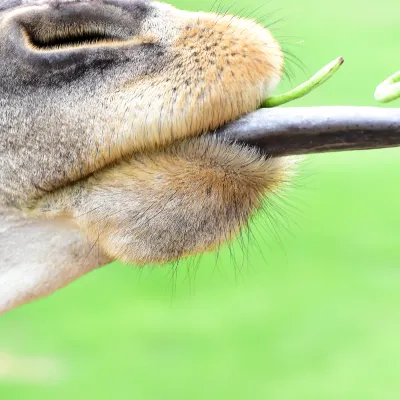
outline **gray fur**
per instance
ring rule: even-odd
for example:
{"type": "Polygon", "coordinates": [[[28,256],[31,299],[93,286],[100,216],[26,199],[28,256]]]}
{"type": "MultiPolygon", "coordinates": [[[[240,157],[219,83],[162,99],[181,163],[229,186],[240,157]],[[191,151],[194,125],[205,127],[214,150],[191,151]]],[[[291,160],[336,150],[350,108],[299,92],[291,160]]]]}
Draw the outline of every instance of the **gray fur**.
{"type": "MultiPolygon", "coordinates": [[[[19,207],[28,200],[87,175],[104,164],[100,153],[108,151],[104,144],[110,147],[122,147],[121,136],[136,128],[134,120],[124,127],[121,121],[126,114],[134,114],[135,100],[128,104],[122,95],[120,101],[110,101],[110,96],[118,97],[122,84],[149,76],[164,74],[170,64],[166,43],[148,44],[114,48],[105,47],[97,49],[78,49],[72,54],[34,54],[25,47],[17,27],[22,20],[25,24],[35,17],[29,8],[25,17],[24,8],[35,2],[25,2],[22,6],[0,13],[0,194],[0,202],[19,207]],[[100,147],[97,153],[93,157],[93,148],[100,147]],[[163,58],[161,63],[159,57],[162,52],[163,58]]],[[[138,11],[131,14],[112,5],[104,6],[126,31],[126,35],[136,35],[145,34],[142,22],[144,18],[161,18],[153,7],[142,1],[133,1],[130,8],[138,7],[138,11]]],[[[52,16],[62,2],[51,2],[40,7],[41,13],[43,8],[52,16]]],[[[134,94],[140,102],[142,93],[138,92],[134,94]]],[[[149,109],[151,104],[141,103],[142,107],[149,109]]],[[[156,35],[159,23],[154,24],[156,35]]],[[[163,25],[169,25],[166,20],[163,25]]]]}
{"type": "Polygon", "coordinates": [[[52,292],[92,269],[116,259],[139,264],[175,260],[188,255],[213,249],[236,235],[260,205],[262,197],[274,192],[286,179],[290,165],[285,159],[265,159],[256,150],[226,143],[218,136],[204,138],[199,136],[256,109],[280,80],[283,62],[280,47],[267,30],[253,22],[229,16],[181,11],[162,3],[139,0],[47,1],[0,1],[0,294],[0,312],[52,292]]]}

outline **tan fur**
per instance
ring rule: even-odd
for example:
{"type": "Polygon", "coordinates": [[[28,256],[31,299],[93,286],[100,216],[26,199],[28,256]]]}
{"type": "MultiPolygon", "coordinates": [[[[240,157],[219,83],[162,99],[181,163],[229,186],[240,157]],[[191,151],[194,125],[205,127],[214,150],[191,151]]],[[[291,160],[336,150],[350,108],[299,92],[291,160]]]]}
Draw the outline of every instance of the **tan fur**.
{"type": "MultiPolygon", "coordinates": [[[[0,14],[0,35],[6,35],[6,40],[0,40],[0,55],[12,54],[8,65],[0,62],[0,101],[4,106],[0,112],[0,147],[6,148],[0,159],[0,207],[23,211],[30,222],[56,221],[79,230],[83,238],[79,255],[90,241],[99,253],[99,266],[104,259],[120,260],[137,264],[169,261],[215,248],[224,242],[232,240],[259,207],[263,198],[273,195],[288,178],[294,160],[265,158],[255,149],[227,143],[221,138],[206,133],[259,107],[264,98],[275,88],[281,76],[283,61],[280,47],[267,30],[252,21],[209,13],[189,13],[161,3],[133,0],[131,4],[99,2],[65,5],[59,0],[56,8],[46,2],[31,3],[0,14]],[[102,32],[106,39],[89,43],[43,48],[40,44],[66,33],[102,32]],[[85,26],[64,18],[63,10],[68,7],[90,13],[85,26]],[[8,38],[22,48],[19,54],[9,53],[8,38]],[[77,63],[71,64],[58,64],[66,53],[77,63]],[[9,89],[23,81],[25,86],[16,91],[9,89]],[[16,21],[25,28],[19,33],[14,29],[16,21]]],[[[35,287],[35,298],[63,285],[62,279],[40,291],[40,278],[35,287]]],[[[27,297],[19,294],[18,304],[27,297]]]]}
{"type": "Polygon", "coordinates": [[[89,179],[46,196],[31,207],[36,215],[45,215],[49,218],[61,217],[73,219],[93,242],[97,244],[110,258],[140,264],[171,261],[188,255],[213,249],[222,243],[231,240],[260,206],[263,198],[272,194],[287,180],[292,162],[284,158],[267,159],[259,154],[257,150],[225,143],[216,137],[186,140],[165,150],[134,156],[95,174],[89,179]]]}

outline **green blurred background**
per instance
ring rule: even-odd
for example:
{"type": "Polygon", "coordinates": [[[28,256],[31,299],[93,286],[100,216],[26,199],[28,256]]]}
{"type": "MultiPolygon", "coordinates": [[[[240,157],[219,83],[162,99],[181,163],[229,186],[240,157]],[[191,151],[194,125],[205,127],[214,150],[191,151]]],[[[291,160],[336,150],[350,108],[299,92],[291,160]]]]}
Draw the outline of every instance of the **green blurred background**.
{"type": "MultiPolygon", "coordinates": [[[[250,239],[237,243],[230,249],[181,262],[179,267],[136,269],[116,264],[90,274],[52,296],[16,310],[0,318],[0,399],[175,399],[319,399],[382,399],[400,399],[400,189],[400,150],[387,150],[311,156],[303,164],[299,177],[287,194],[284,207],[289,219],[257,218],[250,239]]],[[[232,6],[231,13],[248,6],[241,15],[251,13],[266,25],[284,17],[270,28],[289,51],[304,63],[303,71],[288,59],[292,80],[285,78],[280,91],[300,82],[335,57],[342,55],[347,61],[336,77],[308,97],[291,105],[374,105],[373,94],[376,85],[400,67],[400,2],[396,0],[365,1],[355,0],[328,2],[311,0],[253,1],[239,0],[232,6]]],[[[173,2],[179,8],[209,11],[214,1],[182,1],[173,2]]],[[[224,0],[223,8],[231,6],[230,0],[224,0]]]]}

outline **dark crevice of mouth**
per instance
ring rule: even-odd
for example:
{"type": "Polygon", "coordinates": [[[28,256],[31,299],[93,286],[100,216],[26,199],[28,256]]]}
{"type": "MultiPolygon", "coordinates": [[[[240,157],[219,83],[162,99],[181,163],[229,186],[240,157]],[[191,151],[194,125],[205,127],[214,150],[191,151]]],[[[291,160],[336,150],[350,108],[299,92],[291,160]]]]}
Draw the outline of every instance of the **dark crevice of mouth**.
{"type": "Polygon", "coordinates": [[[81,27],[65,27],[58,29],[54,32],[38,32],[24,28],[25,35],[30,46],[34,47],[36,49],[46,51],[56,50],[73,47],[92,46],[102,44],[104,43],[117,42],[124,40],[124,38],[109,34],[103,29],[94,29],[92,30],[81,27]]]}

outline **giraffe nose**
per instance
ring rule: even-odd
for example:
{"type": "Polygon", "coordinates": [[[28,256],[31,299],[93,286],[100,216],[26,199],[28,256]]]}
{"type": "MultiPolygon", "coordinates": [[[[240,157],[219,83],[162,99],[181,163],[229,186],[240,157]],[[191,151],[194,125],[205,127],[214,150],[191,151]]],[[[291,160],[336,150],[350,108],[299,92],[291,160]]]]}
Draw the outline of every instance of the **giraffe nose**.
{"type": "Polygon", "coordinates": [[[61,64],[65,66],[78,64],[88,59],[108,58],[101,55],[103,49],[108,46],[107,51],[112,52],[111,45],[120,42],[131,40],[139,34],[141,22],[144,17],[138,10],[134,15],[112,5],[107,5],[100,1],[84,1],[59,0],[55,1],[44,1],[40,3],[27,3],[32,5],[26,5],[17,13],[6,21],[10,26],[8,54],[24,59],[27,64],[41,68],[56,68],[61,64]]]}

